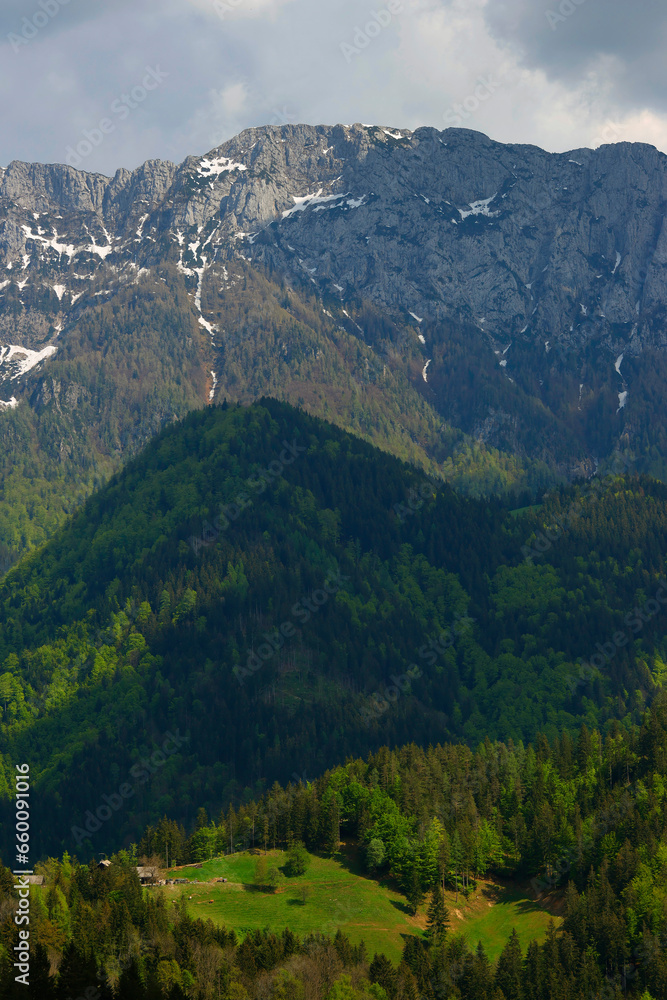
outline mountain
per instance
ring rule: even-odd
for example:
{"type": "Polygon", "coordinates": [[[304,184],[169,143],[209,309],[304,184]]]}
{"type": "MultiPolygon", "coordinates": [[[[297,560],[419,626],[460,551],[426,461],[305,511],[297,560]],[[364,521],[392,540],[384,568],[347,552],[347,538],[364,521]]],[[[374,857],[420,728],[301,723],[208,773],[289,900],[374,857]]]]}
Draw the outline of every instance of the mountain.
{"type": "Polygon", "coordinates": [[[0,172],[0,436],[0,573],[26,548],[43,542],[85,496],[170,422],[221,398],[247,403],[268,393],[305,408],[474,494],[530,490],[595,472],[618,449],[639,469],[664,477],[667,440],[662,392],[665,375],[666,247],[664,229],[666,157],[649,145],[621,144],[554,155],[531,146],[503,145],[464,129],[402,131],[356,125],[328,127],[287,126],[250,129],[207,154],[176,165],[155,160],[108,178],[63,165],[12,163],[0,172]]]}
{"type": "Polygon", "coordinates": [[[8,832],[15,762],[30,761],[33,823],[41,830],[40,851],[76,850],[87,828],[103,851],[165,814],[188,824],[199,807],[246,798],[296,775],[319,773],[350,756],[413,741],[422,746],[448,739],[476,745],[487,737],[525,741],[544,731],[551,739],[568,730],[636,721],[665,681],[663,557],[667,540],[667,487],[650,480],[613,476],[592,486],[553,493],[541,508],[513,515],[498,503],[464,497],[364,441],[282,402],[265,400],[248,407],[210,407],[165,430],[85,503],[40,551],[28,555],[0,582],[0,815],[8,832]],[[90,832],[88,813],[108,812],[114,802],[113,820],[90,832]],[[129,807],[118,808],[121,785],[131,791],[129,807]]]}

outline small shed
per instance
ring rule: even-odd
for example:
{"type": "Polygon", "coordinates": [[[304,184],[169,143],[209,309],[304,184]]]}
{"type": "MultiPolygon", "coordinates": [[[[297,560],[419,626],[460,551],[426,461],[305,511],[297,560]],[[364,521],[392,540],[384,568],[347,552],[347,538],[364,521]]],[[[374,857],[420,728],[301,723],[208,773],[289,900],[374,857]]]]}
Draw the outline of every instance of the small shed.
{"type": "Polygon", "coordinates": [[[159,871],[157,867],[153,866],[139,866],[135,869],[142,885],[152,884],[159,880],[159,871]]]}

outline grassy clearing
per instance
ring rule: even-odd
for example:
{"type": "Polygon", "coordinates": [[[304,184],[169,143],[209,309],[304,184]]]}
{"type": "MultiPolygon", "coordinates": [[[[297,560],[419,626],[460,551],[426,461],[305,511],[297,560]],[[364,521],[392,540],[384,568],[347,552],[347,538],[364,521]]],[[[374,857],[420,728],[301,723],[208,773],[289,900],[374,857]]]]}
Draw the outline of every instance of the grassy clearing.
{"type": "MultiPolygon", "coordinates": [[[[355,944],[364,939],[370,956],[376,951],[383,952],[395,962],[400,959],[405,936],[422,934],[426,924],[425,906],[414,918],[409,914],[405,898],[386,881],[379,882],[366,876],[357,868],[353,854],[335,860],[313,856],[307,873],[298,879],[283,878],[274,893],[259,892],[253,885],[256,856],[243,853],[206,862],[202,867],[171,871],[173,876],[199,880],[197,884],[167,887],[168,896],[175,898],[185,891],[190,913],[234,928],[241,936],[250,930],[269,927],[278,933],[288,926],[299,936],[318,930],[333,934],[340,927],[355,944]],[[303,887],[306,891],[306,903],[299,898],[303,887]],[[213,880],[228,878],[225,884],[213,880]]],[[[513,887],[484,881],[468,902],[452,893],[446,894],[452,932],[464,933],[473,949],[481,939],[490,958],[495,959],[506,942],[512,927],[516,927],[524,950],[531,939],[544,940],[551,914],[513,887]]],[[[286,859],[283,851],[269,851],[267,864],[281,867],[286,859]]]]}
{"type": "MultiPolygon", "coordinates": [[[[283,878],[274,893],[259,892],[252,884],[256,858],[246,853],[210,861],[200,869],[174,870],[173,875],[206,880],[207,884],[169,887],[167,891],[175,897],[185,888],[191,914],[210,918],[232,927],[242,935],[249,930],[268,927],[277,932],[289,927],[300,936],[318,930],[333,934],[340,926],[354,943],[364,940],[371,955],[376,951],[383,951],[394,960],[400,959],[404,935],[419,934],[422,921],[409,915],[403,896],[386,885],[353,872],[342,862],[313,856],[307,873],[298,879],[283,878]],[[224,877],[230,879],[227,884],[211,883],[207,880],[224,877]],[[304,904],[299,897],[303,887],[308,897],[304,904]]],[[[286,861],[282,851],[270,851],[266,862],[280,866],[286,861]]]]}
{"type": "Polygon", "coordinates": [[[474,950],[480,940],[490,959],[495,962],[514,927],[517,931],[524,953],[531,940],[545,941],[549,923],[552,918],[557,926],[562,922],[562,918],[530,899],[527,893],[514,886],[491,881],[479,881],[477,890],[467,902],[459,895],[457,903],[455,893],[445,893],[446,902],[450,915],[450,927],[452,931],[465,933],[469,944],[474,950]]]}

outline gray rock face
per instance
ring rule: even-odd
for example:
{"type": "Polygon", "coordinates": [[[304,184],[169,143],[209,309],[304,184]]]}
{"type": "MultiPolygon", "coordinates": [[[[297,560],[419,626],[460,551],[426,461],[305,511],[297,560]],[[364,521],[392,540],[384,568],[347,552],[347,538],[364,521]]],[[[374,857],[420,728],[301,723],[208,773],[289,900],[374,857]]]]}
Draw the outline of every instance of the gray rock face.
{"type": "Polygon", "coordinates": [[[151,160],[132,173],[120,170],[112,180],[59,165],[11,163],[0,179],[0,200],[5,209],[0,229],[0,268],[20,268],[30,282],[38,251],[46,249],[53,272],[65,277],[94,237],[109,231],[114,251],[107,264],[148,254],[157,236],[215,223],[214,256],[230,255],[239,233],[254,234],[250,256],[292,271],[298,253],[323,288],[335,282],[388,308],[413,308],[431,318],[457,313],[499,336],[544,337],[554,343],[576,343],[594,334],[618,342],[617,323],[629,328],[624,343],[637,352],[648,338],[665,346],[660,314],[667,294],[667,237],[664,220],[667,186],[667,158],[649,145],[625,144],[555,155],[527,146],[505,146],[466,130],[399,132],[380,128],[287,126],[248,130],[202,159],[189,158],[180,166],[151,160]],[[138,240],[136,231],[141,217],[148,216],[138,240]],[[75,248],[64,261],[60,245],[75,248]],[[26,269],[20,266],[24,255],[32,258],[26,269]],[[56,248],[46,245],[56,231],[56,248]]]}
{"type": "MultiPolygon", "coordinates": [[[[294,287],[300,284],[344,309],[348,300],[365,300],[412,329],[412,348],[424,355],[416,369],[420,391],[431,394],[441,412],[459,414],[461,423],[482,440],[502,442],[503,426],[520,449],[523,431],[513,416],[512,392],[557,415],[592,406],[596,393],[618,394],[618,423],[604,447],[620,442],[635,403],[627,374],[629,360],[665,352],[667,301],[667,158],[651,146],[626,143],[553,155],[532,146],[503,145],[464,129],[402,131],[357,125],[328,127],[288,126],[250,129],[203,157],[189,157],[181,166],[151,160],[132,173],[120,170],[112,179],[60,165],[12,163],[0,174],[0,338],[12,345],[5,317],[21,303],[20,346],[37,352],[66,342],[68,324],[85,306],[91,289],[135,278],[137,270],[171,262],[192,279],[193,306],[206,326],[200,299],[208,270],[240,257],[283,274],[294,287]],[[497,387],[495,400],[462,406],[448,370],[446,325],[455,323],[468,330],[471,364],[487,366],[497,387]],[[545,395],[557,376],[563,395],[560,401],[545,395]],[[46,323],[38,295],[50,297],[51,319],[46,323]]],[[[8,376],[0,361],[0,397],[8,376]]]]}

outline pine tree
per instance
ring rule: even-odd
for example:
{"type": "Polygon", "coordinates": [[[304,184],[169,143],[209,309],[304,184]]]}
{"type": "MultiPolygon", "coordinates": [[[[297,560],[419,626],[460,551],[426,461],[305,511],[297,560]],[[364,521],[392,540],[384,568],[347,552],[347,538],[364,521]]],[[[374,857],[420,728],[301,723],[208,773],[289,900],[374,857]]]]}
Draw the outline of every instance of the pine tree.
{"type": "Polygon", "coordinates": [[[419,991],[416,978],[405,962],[402,962],[399,967],[397,975],[397,988],[401,1000],[419,1000],[419,991]]]}
{"type": "Polygon", "coordinates": [[[493,981],[493,972],[491,964],[487,956],[481,941],[478,943],[473,962],[472,983],[472,987],[470,995],[476,997],[484,997],[491,988],[493,981]]]}
{"type": "Polygon", "coordinates": [[[389,959],[383,954],[376,953],[370,965],[369,972],[369,978],[371,983],[378,983],[385,991],[389,1000],[396,996],[397,988],[397,973],[389,959]]]}
{"type": "Polygon", "coordinates": [[[414,936],[409,936],[406,940],[403,953],[403,961],[412,972],[417,982],[418,987],[422,991],[426,990],[431,970],[431,965],[430,956],[425,943],[423,940],[414,936]]]}
{"type": "Polygon", "coordinates": [[[35,951],[30,964],[30,984],[32,993],[41,1000],[50,1000],[50,998],[55,997],[55,983],[49,972],[50,964],[46,950],[41,944],[37,944],[35,951]]]}
{"type": "Polygon", "coordinates": [[[229,832],[229,841],[230,853],[234,853],[234,836],[236,832],[237,822],[236,814],[232,804],[230,803],[227,819],[227,825],[229,832]]]}
{"type": "Polygon", "coordinates": [[[424,892],[421,884],[421,880],[416,865],[413,865],[411,871],[408,891],[407,896],[411,914],[415,916],[424,898],[424,892]]]}
{"type": "Polygon", "coordinates": [[[78,949],[73,941],[65,949],[58,975],[55,996],[60,1000],[66,1000],[70,997],[79,997],[91,984],[96,982],[97,974],[96,962],[92,956],[87,958],[78,949]]]}
{"type": "Polygon", "coordinates": [[[456,900],[458,903],[459,881],[459,875],[462,870],[464,851],[459,834],[456,828],[451,839],[451,846],[450,851],[451,863],[454,869],[456,885],[456,900]]]}
{"type": "Polygon", "coordinates": [[[254,883],[258,888],[265,888],[267,885],[267,878],[268,872],[267,861],[265,855],[260,855],[257,859],[255,866],[254,883]]]}
{"type": "Polygon", "coordinates": [[[134,958],[132,958],[121,974],[118,984],[118,996],[123,998],[123,1000],[144,1000],[146,994],[143,975],[138,961],[134,958]]]}
{"type": "Polygon", "coordinates": [[[446,933],[449,921],[449,915],[445,904],[441,888],[439,883],[433,888],[427,914],[427,934],[432,943],[437,944],[441,943],[446,933]]]}
{"type": "Polygon", "coordinates": [[[496,971],[496,986],[501,990],[505,1000],[521,1000],[522,966],[522,957],[520,945],[516,929],[513,928],[510,937],[499,958],[496,971]]]}

